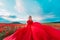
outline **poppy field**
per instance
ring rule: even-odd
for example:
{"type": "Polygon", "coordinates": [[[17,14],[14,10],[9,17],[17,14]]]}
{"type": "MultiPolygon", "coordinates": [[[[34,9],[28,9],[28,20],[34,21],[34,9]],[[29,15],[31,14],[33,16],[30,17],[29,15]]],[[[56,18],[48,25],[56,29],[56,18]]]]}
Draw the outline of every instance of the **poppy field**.
{"type": "MultiPolygon", "coordinates": [[[[0,40],[1,40],[6,37],[14,33],[17,29],[22,28],[26,25],[24,24],[10,24],[0,23],[0,40]]],[[[43,25],[49,25],[54,28],[58,30],[60,30],[60,23],[43,23],[43,25]]]]}

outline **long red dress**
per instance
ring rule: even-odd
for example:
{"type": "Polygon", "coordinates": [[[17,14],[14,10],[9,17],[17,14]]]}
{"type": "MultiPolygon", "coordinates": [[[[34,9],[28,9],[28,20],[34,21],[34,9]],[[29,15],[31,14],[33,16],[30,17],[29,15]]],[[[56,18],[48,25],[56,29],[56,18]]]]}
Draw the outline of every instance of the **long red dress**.
{"type": "Polygon", "coordinates": [[[10,36],[3,39],[4,40],[60,40],[60,30],[55,29],[50,26],[46,25],[43,25],[37,22],[35,22],[28,20],[28,22],[27,27],[22,28],[17,30],[15,33],[10,36]]]}

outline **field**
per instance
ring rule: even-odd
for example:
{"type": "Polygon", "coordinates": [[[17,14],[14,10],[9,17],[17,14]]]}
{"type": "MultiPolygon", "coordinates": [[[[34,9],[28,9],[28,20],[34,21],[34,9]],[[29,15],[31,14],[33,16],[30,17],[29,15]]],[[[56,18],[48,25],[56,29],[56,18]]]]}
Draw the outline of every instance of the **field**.
{"type": "MultiPolygon", "coordinates": [[[[23,24],[8,24],[0,23],[0,40],[1,40],[6,37],[14,33],[17,29],[22,28],[27,25],[23,24]]],[[[43,23],[43,25],[50,25],[50,26],[55,28],[59,30],[60,30],[60,23],[43,23]]]]}
{"type": "Polygon", "coordinates": [[[60,23],[44,23],[44,25],[50,25],[50,26],[55,28],[56,29],[60,30],[60,23]]]}
{"type": "Polygon", "coordinates": [[[25,24],[10,24],[0,23],[0,40],[1,40],[6,37],[14,33],[16,30],[25,26],[25,24]]]}

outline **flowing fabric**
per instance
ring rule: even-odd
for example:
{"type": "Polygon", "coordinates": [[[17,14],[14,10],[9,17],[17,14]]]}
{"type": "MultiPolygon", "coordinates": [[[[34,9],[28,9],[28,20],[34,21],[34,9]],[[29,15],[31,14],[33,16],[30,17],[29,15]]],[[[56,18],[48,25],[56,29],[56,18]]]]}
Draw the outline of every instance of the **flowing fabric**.
{"type": "Polygon", "coordinates": [[[55,29],[50,26],[46,25],[43,25],[37,22],[29,21],[28,22],[27,27],[22,28],[17,30],[15,33],[10,36],[3,39],[4,40],[60,40],[60,30],[55,29]]]}

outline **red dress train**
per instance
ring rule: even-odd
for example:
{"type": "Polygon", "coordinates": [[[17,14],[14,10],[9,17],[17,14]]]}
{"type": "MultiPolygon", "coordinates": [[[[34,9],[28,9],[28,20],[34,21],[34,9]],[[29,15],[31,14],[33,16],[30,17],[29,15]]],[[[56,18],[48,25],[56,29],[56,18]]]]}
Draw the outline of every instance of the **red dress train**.
{"type": "Polygon", "coordinates": [[[60,30],[55,29],[47,25],[43,25],[37,22],[34,22],[29,20],[27,25],[28,26],[17,30],[15,33],[10,36],[3,39],[4,40],[60,40],[60,30]]]}

